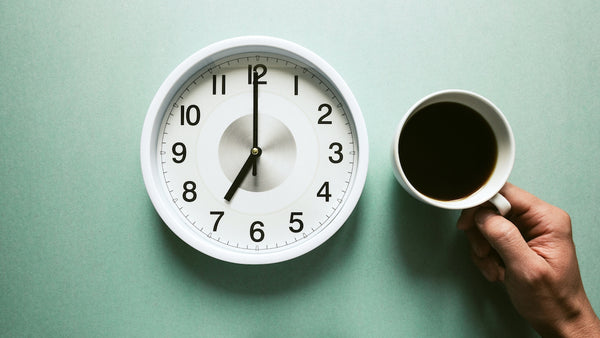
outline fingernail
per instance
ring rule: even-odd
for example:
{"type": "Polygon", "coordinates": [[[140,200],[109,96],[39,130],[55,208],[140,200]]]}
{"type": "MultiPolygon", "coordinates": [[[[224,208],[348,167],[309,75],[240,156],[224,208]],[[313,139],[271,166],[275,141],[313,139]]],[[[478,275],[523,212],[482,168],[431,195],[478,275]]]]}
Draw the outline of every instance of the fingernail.
{"type": "Polygon", "coordinates": [[[482,258],[486,257],[489,253],[489,249],[486,244],[478,242],[474,242],[473,244],[472,242],[472,251],[473,249],[475,255],[482,258]]]}
{"type": "Polygon", "coordinates": [[[489,281],[492,281],[492,272],[490,271],[486,268],[480,270],[485,278],[489,281]]]}
{"type": "Polygon", "coordinates": [[[471,247],[472,249],[474,254],[478,257],[483,257],[482,249],[477,243],[473,242],[471,243],[471,247]]]}

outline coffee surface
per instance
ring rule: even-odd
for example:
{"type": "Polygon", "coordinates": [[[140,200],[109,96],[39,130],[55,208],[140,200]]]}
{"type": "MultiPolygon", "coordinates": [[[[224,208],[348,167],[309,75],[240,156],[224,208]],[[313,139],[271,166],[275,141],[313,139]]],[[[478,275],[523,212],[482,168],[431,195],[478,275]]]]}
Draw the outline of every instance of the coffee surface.
{"type": "Polygon", "coordinates": [[[474,110],[462,104],[451,102],[440,102],[426,106],[410,117],[402,129],[399,141],[399,156],[402,168],[409,182],[421,193],[435,199],[444,201],[460,199],[469,196],[485,184],[491,175],[496,164],[497,154],[497,144],[493,131],[485,119],[474,110]]]}

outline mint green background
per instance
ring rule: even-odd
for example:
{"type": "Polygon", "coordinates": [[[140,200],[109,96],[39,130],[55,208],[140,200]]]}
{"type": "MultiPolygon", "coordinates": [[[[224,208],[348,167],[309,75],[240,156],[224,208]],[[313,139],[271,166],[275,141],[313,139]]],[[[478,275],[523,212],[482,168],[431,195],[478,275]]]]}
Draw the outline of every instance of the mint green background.
{"type": "Polygon", "coordinates": [[[569,212],[573,219],[574,235],[585,287],[595,309],[600,310],[599,230],[600,96],[600,6],[597,1],[303,1],[205,2],[117,1],[9,1],[0,2],[0,281],[0,336],[323,336],[346,337],[391,336],[536,336],[527,323],[518,316],[500,285],[487,283],[470,262],[465,236],[454,228],[458,212],[438,210],[411,199],[394,181],[388,154],[396,124],[414,102],[431,92],[449,87],[473,90],[496,102],[513,126],[518,151],[511,181],[569,212]],[[322,247],[296,260],[268,266],[241,266],[217,261],[193,250],[173,235],[158,217],[145,192],[139,161],[139,142],[145,111],[162,81],[177,64],[203,46],[225,38],[251,34],[271,35],[294,41],[321,55],[347,80],[363,110],[369,132],[371,152],[368,180],[359,205],[346,225],[322,247]]]}

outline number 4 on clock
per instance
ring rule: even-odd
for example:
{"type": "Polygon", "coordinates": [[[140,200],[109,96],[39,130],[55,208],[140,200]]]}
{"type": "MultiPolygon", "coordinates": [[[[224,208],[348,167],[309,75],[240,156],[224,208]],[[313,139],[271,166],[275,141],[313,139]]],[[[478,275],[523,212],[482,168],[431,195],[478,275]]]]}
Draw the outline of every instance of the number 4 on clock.
{"type": "Polygon", "coordinates": [[[317,193],[316,197],[321,197],[325,198],[325,202],[329,202],[330,197],[332,196],[329,192],[329,182],[327,181],[326,180],[317,193]]]}

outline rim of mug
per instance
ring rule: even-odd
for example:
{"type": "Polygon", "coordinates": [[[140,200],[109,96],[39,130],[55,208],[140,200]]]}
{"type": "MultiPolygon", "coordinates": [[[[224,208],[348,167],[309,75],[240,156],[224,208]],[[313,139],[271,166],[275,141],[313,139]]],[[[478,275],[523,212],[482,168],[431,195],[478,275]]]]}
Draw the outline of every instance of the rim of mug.
{"type": "MultiPolygon", "coordinates": [[[[409,108],[400,121],[397,127],[394,139],[393,151],[395,171],[396,177],[413,196],[432,205],[447,209],[464,209],[474,207],[484,203],[497,194],[507,181],[514,165],[515,157],[515,144],[513,132],[506,118],[500,109],[488,99],[483,96],[472,91],[457,89],[444,89],[427,95],[418,101],[409,108]],[[401,133],[406,122],[410,117],[420,110],[424,104],[439,96],[445,96],[447,95],[459,95],[474,98],[480,101],[492,109],[504,127],[508,141],[508,158],[504,159],[502,172],[497,172],[497,165],[487,182],[482,185],[478,190],[462,198],[453,200],[439,200],[428,196],[420,192],[410,183],[403,170],[400,162],[399,149],[399,142],[401,133]],[[491,179],[495,180],[490,183],[491,179]]],[[[498,137],[495,129],[493,129],[496,138],[498,137]]],[[[487,117],[483,116],[489,124],[487,117]]]]}

